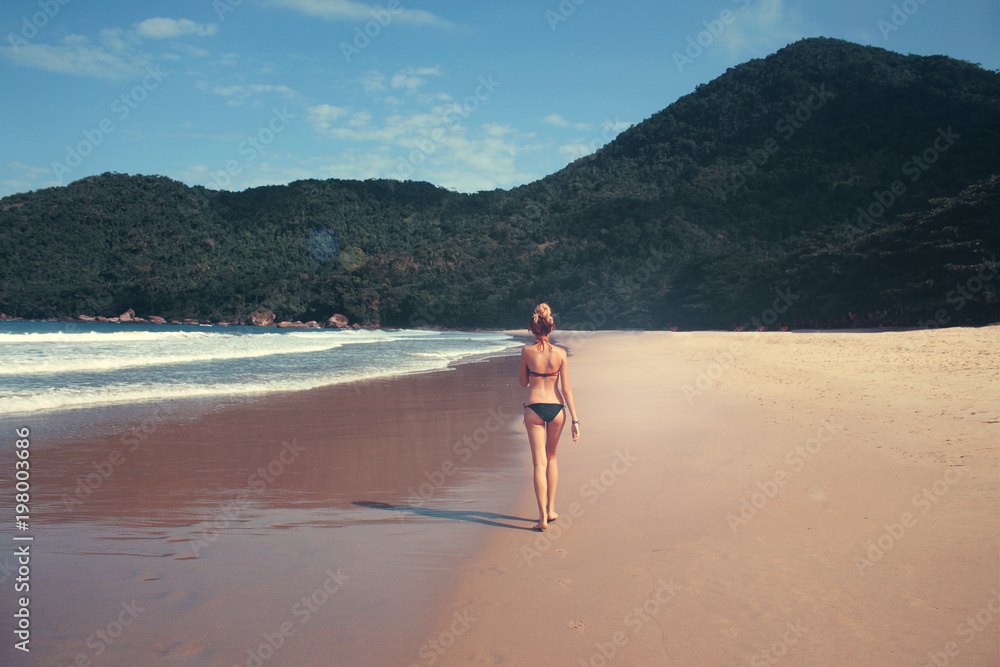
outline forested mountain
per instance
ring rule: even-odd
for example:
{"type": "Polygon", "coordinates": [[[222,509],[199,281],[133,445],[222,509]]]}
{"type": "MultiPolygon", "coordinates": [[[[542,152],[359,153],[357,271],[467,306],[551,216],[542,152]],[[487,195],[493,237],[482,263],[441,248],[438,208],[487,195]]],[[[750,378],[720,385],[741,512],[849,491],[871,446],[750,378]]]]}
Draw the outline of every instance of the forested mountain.
{"type": "Polygon", "coordinates": [[[0,312],[26,317],[116,314],[128,308],[169,318],[246,319],[257,309],[272,309],[280,319],[321,319],[339,311],[354,321],[392,326],[520,326],[538,301],[547,300],[566,328],[730,328],[746,324],[805,326],[956,324],[1000,321],[999,281],[985,275],[1000,246],[1000,74],[945,57],[906,56],[834,39],[804,39],[768,57],[740,65],[618,136],[609,145],[542,180],[515,189],[464,195],[419,182],[312,180],[233,193],[192,188],[163,177],[110,174],[0,200],[0,312]],[[962,285],[968,296],[953,296],[962,285]]]}

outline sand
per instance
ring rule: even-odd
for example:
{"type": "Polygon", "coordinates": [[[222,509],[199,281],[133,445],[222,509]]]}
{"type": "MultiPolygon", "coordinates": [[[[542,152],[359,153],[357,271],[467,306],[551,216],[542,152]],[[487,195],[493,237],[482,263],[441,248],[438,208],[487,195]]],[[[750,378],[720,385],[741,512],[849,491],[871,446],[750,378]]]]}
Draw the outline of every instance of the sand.
{"type": "MultiPolygon", "coordinates": [[[[312,390],[208,409],[204,403],[142,405],[30,417],[33,474],[30,656],[15,651],[7,636],[0,651],[0,665],[323,665],[408,664],[437,616],[440,593],[452,583],[451,564],[472,558],[488,535],[500,529],[530,535],[531,520],[504,513],[521,496],[517,359],[503,358],[433,373],[312,390]]],[[[14,598],[6,584],[0,607],[6,619],[13,613],[14,598]]],[[[17,566],[7,539],[0,562],[17,566]]]]}
{"type": "MultiPolygon", "coordinates": [[[[456,370],[278,396],[220,408],[138,406],[33,419],[33,651],[28,661],[4,643],[0,664],[158,665],[881,665],[997,665],[1000,654],[998,439],[1000,432],[1000,327],[923,332],[821,333],[607,333],[554,337],[572,348],[571,375],[583,430],[579,444],[564,436],[560,449],[559,518],[544,535],[527,529],[536,519],[515,357],[459,366],[456,370]],[[80,483],[107,472],[88,495],[80,483]]],[[[12,613],[12,595],[3,595],[0,612],[12,613]]],[[[0,479],[8,489],[10,466],[3,466],[0,479]]]]}
{"type": "MultiPolygon", "coordinates": [[[[483,555],[463,566],[450,609],[476,620],[459,636],[449,636],[453,616],[441,615],[435,664],[522,665],[996,665],[1000,659],[998,448],[1000,441],[1000,327],[917,332],[779,333],[606,333],[562,338],[572,349],[571,370],[583,437],[575,446],[565,435],[560,447],[559,519],[544,536],[496,532],[483,555]]],[[[517,509],[530,517],[535,504],[529,488],[517,509]]],[[[431,664],[429,652],[418,664],[431,664]]]]}

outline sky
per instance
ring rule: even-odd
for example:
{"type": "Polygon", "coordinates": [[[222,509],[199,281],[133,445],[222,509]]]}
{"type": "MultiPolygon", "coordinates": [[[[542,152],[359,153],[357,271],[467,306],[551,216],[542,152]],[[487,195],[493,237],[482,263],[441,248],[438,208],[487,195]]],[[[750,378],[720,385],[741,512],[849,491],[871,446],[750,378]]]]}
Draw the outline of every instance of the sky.
{"type": "Polygon", "coordinates": [[[658,0],[508,0],[501,2],[442,0],[4,0],[0,15],[0,75],[4,92],[0,105],[0,196],[60,185],[105,172],[167,176],[188,184],[235,191],[304,179],[388,179],[425,181],[461,192],[512,188],[552,174],[731,68],[807,37],[832,37],[907,54],[946,55],[1000,70],[1000,3],[990,0],[714,0],[695,3],[658,0]]]}

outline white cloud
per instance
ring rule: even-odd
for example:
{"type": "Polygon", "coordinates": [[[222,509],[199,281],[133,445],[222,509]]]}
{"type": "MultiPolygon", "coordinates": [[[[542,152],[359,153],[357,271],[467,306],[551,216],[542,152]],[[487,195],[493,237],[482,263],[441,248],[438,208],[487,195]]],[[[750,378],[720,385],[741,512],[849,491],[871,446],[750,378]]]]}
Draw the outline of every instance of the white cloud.
{"type": "Polygon", "coordinates": [[[569,121],[559,114],[550,114],[542,119],[543,121],[548,124],[563,128],[571,128],[579,130],[590,130],[594,126],[588,123],[574,122],[569,121]]]}
{"type": "MultiPolygon", "coordinates": [[[[350,146],[357,143],[373,144],[380,158],[379,168],[363,176],[356,172],[340,173],[339,177],[359,178],[368,177],[421,180],[467,192],[511,186],[533,179],[534,175],[523,173],[516,166],[516,158],[523,152],[525,140],[530,137],[507,125],[486,123],[476,126],[470,125],[474,112],[458,103],[450,102],[426,110],[391,114],[378,122],[369,110],[354,111],[329,105],[309,107],[307,116],[314,129],[323,136],[347,144],[346,153],[359,155],[363,152],[350,146]]],[[[364,163],[366,170],[374,164],[369,161],[364,163]]]]}
{"type": "Polygon", "coordinates": [[[608,119],[601,123],[601,130],[599,134],[595,133],[590,139],[581,137],[574,139],[558,148],[558,153],[571,162],[575,160],[593,153],[614,139],[618,134],[633,125],[626,121],[621,121],[617,116],[613,121],[608,119]]]}
{"type": "Polygon", "coordinates": [[[573,142],[563,145],[558,148],[558,153],[571,162],[577,159],[593,153],[596,149],[593,145],[587,143],[582,140],[578,140],[573,142]]]}
{"type": "Polygon", "coordinates": [[[94,44],[82,35],[69,35],[58,45],[28,43],[13,47],[0,47],[0,55],[15,64],[56,73],[115,80],[133,76],[141,72],[151,59],[149,55],[135,52],[128,38],[119,30],[106,29],[100,32],[100,44],[94,44]]]}
{"type": "Polygon", "coordinates": [[[280,94],[289,97],[296,95],[295,90],[285,85],[255,84],[249,85],[216,86],[210,91],[214,94],[229,98],[226,103],[231,106],[237,106],[241,104],[252,95],[267,94],[280,94]]]}
{"type": "Polygon", "coordinates": [[[194,58],[202,58],[210,56],[211,52],[205,49],[184,43],[179,42],[172,45],[172,48],[179,53],[194,58]]]}
{"type": "Polygon", "coordinates": [[[735,20],[728,25],[712,47],[713,54],[723,56],[730,60],[741,61],[749,57],[761,57],[802,38],[806,36],[803,30],[804,21],[796,10],[786,10],[783,0],[759,0],[745,9],[735,11],[735,20]]]}
{"type": "Polygon", "coordinates": [[[136,34],[143,38],[154,39],[174,39],[185,35],[208,36],[216,34],[218,30],[218,24],[200,24],[188,19],[150,18],[136,24],[136,34]]]}
{"type": "Polygon", "coordinates": [[[370,71],[363,72],[359,79],[363,87],[366,92],[376,92],[385,90],[385,76],[376,70],[368,70],[370,71]]]}
{"type": "Polygon", "coordinates": [[[323,133],[328,132],[332,127],[333,123],[349,113],[348,109],[331,105],[323,104],[322,105],[314,106],[307,109],[308,119],[317,131],[323,133]]]}
{"type": "Polygon", "coordinates": [[[298,11],[306,15],[331,20],[341,20],[359,22],[376,21],[381,25],[389,25],[393,22],[447,29],[456,28],[454,24],[427,11],[397,8],[392,11],[383,6],[368,4],[351,0],[269,0],[268,4],[298,11]]]}
{"type": "Polygon", "coordinates": [[[440,76],[442,72],[440,67],[434,67],[432,68],[408,68],[397,73],[392,78],[391,83],[392,89],[405,89],[414,91],[426,82],[426,76],[440,76]]]}
{"type": "Polygon", "coordinates": [[[39,189],[64,185],[59,181],[52,178],[52,170],[48,168],[35,166],[13,161],[7,165],[11,178],[0,180],[0,197],[39,189]]]}
{"type": "MultiPolygon", "coordinates": [[[[110,80],[118,80],[139,75],[154,60],[153,55],[138,48],[144,39],[156,39],[175,38],[187,35],[212,35],[218,30],[216,25],[199,24],[186,19],[170,19],[156,18],[137,23],[134,30],[126,31],[116,28],[105,28],[98,33],[97,44],[85,36],[72,34],[66,37],[58,45],[29,42],[0,47],[0,56],[14,64],[56,73],[110,80]]],[[[203,57],[210,55],[208,51],[184,44],[174,44],[172,48],[181,55],[192,57],[203,57]]],[[[159,56],[168,60],[178,60],[177,54],[166,53],[159,56]]]]}

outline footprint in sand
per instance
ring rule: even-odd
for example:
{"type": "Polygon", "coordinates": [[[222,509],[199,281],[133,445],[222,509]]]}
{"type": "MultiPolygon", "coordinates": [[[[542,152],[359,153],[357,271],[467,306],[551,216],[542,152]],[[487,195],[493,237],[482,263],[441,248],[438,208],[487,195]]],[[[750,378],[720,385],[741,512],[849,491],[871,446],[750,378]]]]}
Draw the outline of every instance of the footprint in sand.
{"type": "Polygon", "coordinates": [[[559,557],[564,558],[566,557],[567,553],[565,549],[557,549],[555,552],[559,557]]]}
{"type": "Polygon", "coordinates": [[[568,623],[568,627],[578,631],[581,635],[587,625],[582,621],[573,621],[568,623]]]}
{"type": "Polygon", "coordinates": [[[569,579],[558,579],[557,582],[563,589],[568,589],[570,584],[571,584],[571,580],[569,579]]]}

